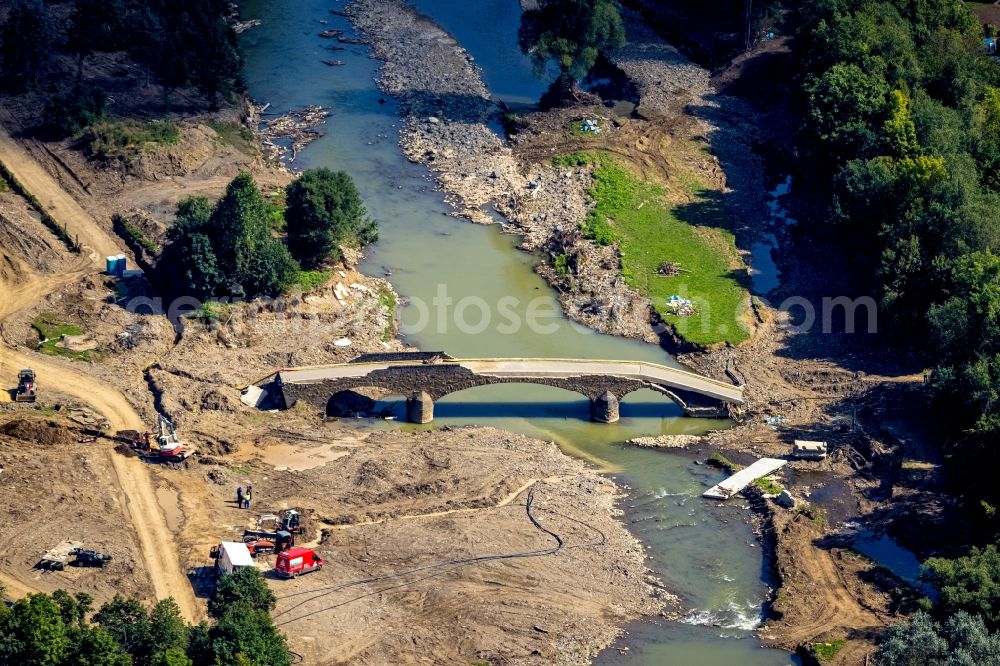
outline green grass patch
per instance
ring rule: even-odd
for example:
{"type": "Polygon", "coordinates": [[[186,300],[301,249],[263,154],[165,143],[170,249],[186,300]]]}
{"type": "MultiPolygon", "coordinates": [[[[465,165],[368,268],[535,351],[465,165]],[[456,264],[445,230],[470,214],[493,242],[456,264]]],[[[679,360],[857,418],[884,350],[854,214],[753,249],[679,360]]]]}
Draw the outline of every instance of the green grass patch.
{"type": "Polygon", "coordinates": [[[185,316],[200,322],[207,326],[217,322],[227,323],[231,316],[231,310],[239,304],[215,301],[206,301],[197,309],[185,314],[185,316]]]}
{"type": "Polygon", "coordinates": [[[387,323],[382,332],[381,338],[385,343],[392,339],[395,327],[395,312],[397,304],[396,298],[392,291],[383,285],[379,290],[378,295],[378,299],[381,305],[387,309],[387,323]]]}
{"type": "Polygon", "coordinates": [[[731,474],[736,472],[743,468],[742,466],[732,461],[720,452],[714,452],[707,458],[707,464],[720,468],[731,474]]]}
{"type": "Polygon", "coordinates": [[[241,124],[236,122],[208,121],[205,124],[218,134],[218,140],[223,143],[231,146],[248,155],[254,155],[257,153],[254,135],[250,129],[241,124]]]}
{"type": "Polygon", "coordinates": [[[803,514],[818,526],[825,528],[828,523],[827,514],[825,509],[805,502],[801,502],[795,507],[795,512],[803,514]]]}
{"type": "Polygon", "coordinates": [[[831,641],[811,644],[811,648],[814,655],[819,661],[829,661],[833,660],[846,643],[845,639],[831,641]]]}
{"type": "Polygon", "coordinates": [[[776,495],[780,494],[783,490],[782,486],[774,481],[769,479],[766,477],[762,477],[755,480],[751,483],[763,492],[767,494],[776,495]]]}
{"type": "Polygon", "coordinates": [[[64,335],[71,336],[83,335],[84,331],[78,326],[61,321],[51,313],[43,312],[34,319],[31,325],[38,333],[42,340],[38,350],[43,353],[56,356],[61,356],[75,360],[84,361],[98,360],[100,356],[99,350],[76,351],[57,346],[64,335]]]}
{"type": "Polygon", "coordinates": [[[55,408],[49,405],[41,404],[35,404],[35,410],[47,417],[54,417],[57,413],[55,408]]]}
{"type": "Polygon", "coordinates": [[[297,279],[295,284],[300,287],[303,293],[309,293],[326,284],[332,274],[331,271],[309,270],[304,270],[299,272],[297,279]]]}
{"type": "Polygon", "coordinates": [[[83,130],[80,138],[92,154],[106,156],[130,150],[140,149],[149,144],[170,145],[178,143],[180,135],[177,125],[172,121],[167,120],[146,122],[131,120],[108,118],[101,118],[83,130]]]}
{"type": "Polygon", "coordinates": [[[740,344],[750,335],[744,326],[749,294],[732,269],[737,256],[734,235],[723,227],[724,215],[719,195],[695,182],[685,183],[693,198],[692,203],[670,207],[665,202],[663,188],[641,180],[609,156],[597,153],[578,152],[553,158],[553,164],[566,167],[593,166],[593,183],[587,192],[596,204],[582,224],[585,235],[599,245],[618,243],[622,254],[622,273],[628,284],[650,298],[655,310],[686,341],[700,345],[723,343],[740,344]],[[691,300],[696,312],[686,316],[674,313],[667,305],[666,298],[675,294],[691,300]],[[659,269],[665,261],[681,268],[676,275],[661,275],[659,269]]]}

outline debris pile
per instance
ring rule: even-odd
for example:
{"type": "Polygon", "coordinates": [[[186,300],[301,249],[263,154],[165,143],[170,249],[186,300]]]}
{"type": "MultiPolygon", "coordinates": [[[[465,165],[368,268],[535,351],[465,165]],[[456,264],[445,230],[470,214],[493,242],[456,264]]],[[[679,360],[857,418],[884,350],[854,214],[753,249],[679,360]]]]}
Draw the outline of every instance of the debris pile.
{"type": "Polygon", "coordinates": [[[593,119],[586,119],[581,122],[580,131],[586,133],[601,134],[601,128],[597,120],[593,119]]]}
{"type": "Polygon", "coordinates": [[[262,120],[262,126],[259,132],[263,149],[268,158],[278,160],[291,153],[288,161],[294,161],[298,153],[310,143],[324,135],[316,128],[323,123],[330,114],[329,110],[322,106],[311,105],[301,109],[293,110],[272,119],[262,120]],[[280,144],[275,141],[281,140],[284,142],[280,144]],[[283,144],[288,141],[290,145],[283,144]]]}
{"type": "Polygon", "coordinates": [[[263,22],[259,19],[251,19],[253,20],[239,21],[233,24],[233,30],[236,34],[240,34],[254,27],[260,26],[263,22]]]}
{"type": "Polygon", "coordinates": [[[680,266],[670,261],[664,261],[658,266],[657,273],[660,275],[673,277],[679,275],[682,270],[680,266]]]}
{"type": "Polygon", "coordinates": [[[666,304],[672,314],[683,316],[691,316],[696,314],[697,312],[691,300],[677,295],[671,295],[666,300],[666,304]]]}

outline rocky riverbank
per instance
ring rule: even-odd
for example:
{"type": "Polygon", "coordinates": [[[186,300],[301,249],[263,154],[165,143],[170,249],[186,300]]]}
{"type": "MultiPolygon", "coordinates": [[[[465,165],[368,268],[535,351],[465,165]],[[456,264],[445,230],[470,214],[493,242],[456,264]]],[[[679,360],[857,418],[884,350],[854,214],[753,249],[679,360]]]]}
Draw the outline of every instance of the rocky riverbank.
{"type": "Polygon", "coordinates": [[[347,7],[348,17],[370,42],[377,58],[385,62],[376,80],[381,89],[399,99],[404,120],[399,142],[407,158],[426,165],[433,171],[447,201],[455,207],[455,215],[481,223],[497,222],[499,213],[523,239],[524,249],[543,251],[556,246],[560,252],[573,251],[587,270],[580,270],[575,288],[561,292],[561,300],[569,315],[598,331],[656,342],[657,337],[650,322],[649,303],[627,285],[619,273],[617,256],[612,248],[597,248],[579,234],[578,226],[590,207],[585,191],[590,179],[588,173],[559,170],[544,163],[522,164],[510,146],[489,125],[500,113],[467,52],[445,31],[401,0],[358,0],[347,7]]]}
{"type": "Polygon", "coordinates": [[[720,94],[713,84],[708,70],[692,62],[649,27],[635,11],[623,10],[622,16],[626,27],[627,45],[608,54],[609,60],[623,72],[636,87],[640,98],[636,113],[643,117],[675,126],[680,118],[693,118],[696,123],[696,133],[706,139],[712,159],[707,179],[720,179],[728,225],[737,235],[738,247],[746,249],[759,238],[763,221],[767,219],[766,197],[767,191],[762,160],[753,150],[752,144],[758,132],[754,114],[750,107],[739,99],[720,94]]]}

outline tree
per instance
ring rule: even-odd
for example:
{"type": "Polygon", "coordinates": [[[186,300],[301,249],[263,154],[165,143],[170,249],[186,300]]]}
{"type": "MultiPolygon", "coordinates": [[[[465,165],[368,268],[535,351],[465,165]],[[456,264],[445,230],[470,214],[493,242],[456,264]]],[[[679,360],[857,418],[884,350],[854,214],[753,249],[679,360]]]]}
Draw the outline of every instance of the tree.
{"type": "Polygon", "coordinates": [[[247,295],[277,295],[297,279],[299,267],[283,243],[272,234],[272,207],[263,198],[249,174],[241,174],[230,183],[224,196],[214,207],[204,197],[193,197],[182,200],[177,207],[175,224],[168,234],[170,241],[157,263],[159,282],[175,292],[206,298],[218,296],[238,284],[247,295]]]}
{"type": "Polygon", "coordinates": [[[66,657],[69,646],[69,640],[61,614],[60,606],[49,596],[42,594],[33,594],[16,602],[5,618],[5,625],[0,632],[0,666],[21,666],[28,664],[35,666],[59,666],[66,657]]]}
{"type": "Polygon", "coordinates": [[[276,239],[268,237],[262,240],[254,253],[250,255],[243,278],[240,282],[248,294],[253,295],[263,294],[274,295],[280,293],[297,279],[300,271],[299,265],[294,259],[285,245],[276,239]]]}
{"type": "Polygon", "coordinates": [[[13,0],[7,19],[0,31],[0,82],[15,90],[23,89],[35,83],[40,67],[54,40],[54,31],[51,14],[46,4],[41,0],[13,0]]]}
{"type": "Polygon", "coordinates": [[[163,652],[159,652],[154,655],[151,661],[151,666],[193,666],[194,662],[189,658],[183,649],[177,648],[171,648],[163,652]]]}
{"type": "Polygon", "coordinates": [[[950,617],[941,625],[924,612],[917,612],[909,622],[893,624],[885,632],[881,639],[879,648],[874,657],[874,663],[878,666],[971,666],[1000,664],[1000,636],[990,633],[979,617],[962,612],[950,617]]]}
{"type": "Polygon", "coordinates": [[[298,179],[287,186],[285,218],[289,249],[304,268],[310,269],[318,266],[328,259],[339,257],[339,246],[344,243],[354,243],[362,246],[377,240],[377,226],[370,217],[357,189],[349,175],[344,172],[333,172],[325,167],[307,171],[298,179]]]}
{"type": "Polygon", "coordinates": [[[226,287],[225,277],[221,271],[210,239],[206,234],[194,233],[185,236],[177,246],[171,249],[179,255],[177,261],[184,284],[191,294],[201,297],[210,297],[216,295],[226,287]]]}
{"type": "Polygon", "coordinates": [[[171,597],[158,602],[150,613],[149,642],[149,652],[154,655],[179,652],[183,655],[188,643],[188,637],[189,629],[183,618],[176,602],[171,597]]]}
{"type": "Polygon", "coordinates": [[[208,610],[210,615],[217,618],[222,617],[230,607],[243,606],[253,610],[268,612],[276,607],[276,597],[269,587],[258,569],[249,567],[240,567],[231,574],[222,577],[208,605],[208,610]]]}
{"type": "Polygon", "coordinates": [[[0,603],[0,666],[210,666],[287,666],[291,660],[285,637],[278,632],[267,613],[275,605],[275,599],[258,571],[254,570],[224,584],[213,600],[226,606],[214,626],[204,622],[195,627],[187,627],[173,599],[158,602],[148,614],[138,599],[117,597],[102,606],[90,623],[85,617],[93,601],[88,594],[72,595],[60,589],[51,595],[30,595],[14,604],[12,608],[0,603]]]}
{"type": "Polygon", "coordinates": [[[108,632],[99,627],[82,624],[72,628],[68,633],[70,644],[64,664],[76,666],[133,666],[132,658],[116,641],[108,632]]]}
{"type": "Polygon", "coordinates": [[[888,153],[898,157],[913,156],[919,149],[916,136],[916,129],[910,112],[911,100],[904,90],[895,90],[890,93],[888,116],[884,124],[884,139],[888,153]]]}
{"type": "Polygon", "coordinates": [[[85,624],[86,615],[90,612],[93,602],[93,597],[86,593],[78,593],[72,596],[64,590],[59,589],[50,595],[60,608],[60,613],[64,623],[67,627],[74,626],[81,626],[85,624]]]}
{"type": "Polygon", "coordinates": [[[977,615],[993,630],[1000,628],[1000,551],[992,544],[982,549],[972,548],[968,556],[953,559],[929,558],[925,563],[924,568],[927,576],[939,593],[937,608],[942,615],[947,617],[963,612],[977,615]]]}
{"type": "Polygon", "coordinates": [[[256,609],[245,603],[239,603],[228,608],[211,631],[212,641],[212,650],[217,664],[245,664],[249,666],[289,666],[291,661],[285,637],[276,630],[266,610],[256,609]]]}
{"type": "Polygon", "coordinates": [[[540,0],[537,9],[525,11],[522,15],[518,38],[522,50],[530,55],[538,70],[542,71],[548,61],[553,61],[559,66],[560,74],[551,91],[564,95],[576,95],[578,79],[586,75],[596,62],[599,51],[616,48],[625,44],[625,32],[616,4],[610,0],[540,0]]]}
{"type": "Polygon", "coordinates": [[[215,236],[213,240],[221,271],[239,281],[246,276],[251,256],[269,232],[267,210],[267,206],[249,173],[242,173],[230,182],[222,199],[217,203],[210,220],[210,226],[215,236]]]}
{"type": "Polygon", "coordinates": [[[812,131],[834,158],[868,157],[872,155],[872,149],[878,145],[878,137],[874,127],[885,117],[889,87],[881,77],[864,71],[858,65],[838,63],[819,76],[813,77],[806,85],[812,131]]]}
{"type": "Polygon", "coordinates": [[[84,129],[101,119],[107,110],[108,98],[104,91],[85,82],[79,82],[67,91],[54,93],[47,99],[43,116],[45,127],[56,139],[79,136],[84,129]]]}
{"type": "Polygon", "coordinates": [[[117,594],[112,600],[104,604],[94,616],[93,621],[109,634],[127,652],[140,662],[149,654],[150,636],[150,628],[149,617],[146,610],[140,602],[134,598],[126,599],[117,594]]]}

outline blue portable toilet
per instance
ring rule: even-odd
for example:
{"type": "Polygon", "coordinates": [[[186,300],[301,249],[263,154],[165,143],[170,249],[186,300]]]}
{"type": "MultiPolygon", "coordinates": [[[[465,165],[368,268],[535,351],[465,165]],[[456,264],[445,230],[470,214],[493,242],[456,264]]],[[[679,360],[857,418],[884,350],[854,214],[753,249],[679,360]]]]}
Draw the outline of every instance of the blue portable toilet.
{"type": "Polygon", "coordinates": [[[123,277],[125,275],[127,268],[127,257],[123,254],[121,254],[116,256],[116,273],[119,277],[123,277]]]}
{"type": "Polygon", "coordinates": [[[117,256],[107,256],[106,259],[106,273],[109,275],[117,275],[117,256]]]}

